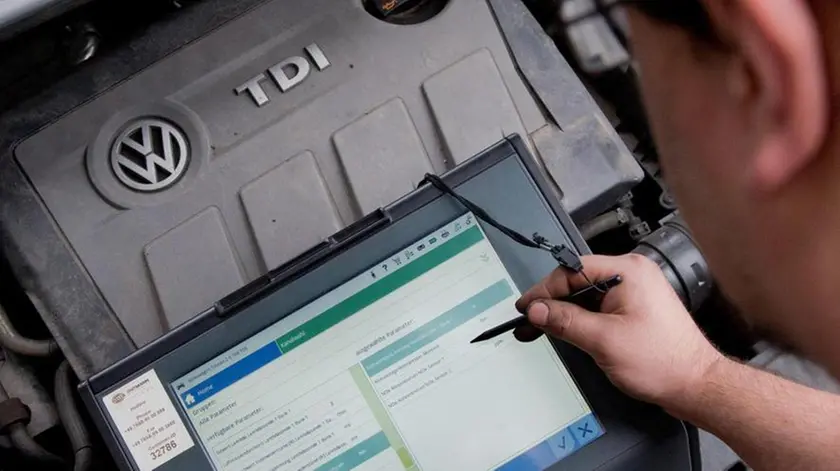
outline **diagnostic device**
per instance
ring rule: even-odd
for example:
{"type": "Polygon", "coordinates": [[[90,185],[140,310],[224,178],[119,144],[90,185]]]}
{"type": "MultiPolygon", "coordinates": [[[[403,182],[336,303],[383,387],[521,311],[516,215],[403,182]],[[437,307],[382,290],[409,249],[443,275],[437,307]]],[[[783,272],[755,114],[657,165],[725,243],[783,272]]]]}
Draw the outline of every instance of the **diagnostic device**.
{"type": "MultiPolygon", "coordinates": [[[[81,385],[82,395],[119,466],[125,470],[268,471],[487,470],[700,469],[696,457],[696,431],[653,407],[636,402],[617,391],[584,353],[544,336],[533,343],[519,343],[510,332],[483,343],[471,344],[470,340],[488,328],[519,316],[513,305],[521,293],[557,266],[546,253],[516,244],[448,196],[427,185],[356,223],[303,255],[237,291],[183,325],[81,385]]],[[[528,233],[537,232],[582,254],[589,250],[558,202],[520,139],[514,135],[441,177],[447,184],[504,223],[528,233]]]]}

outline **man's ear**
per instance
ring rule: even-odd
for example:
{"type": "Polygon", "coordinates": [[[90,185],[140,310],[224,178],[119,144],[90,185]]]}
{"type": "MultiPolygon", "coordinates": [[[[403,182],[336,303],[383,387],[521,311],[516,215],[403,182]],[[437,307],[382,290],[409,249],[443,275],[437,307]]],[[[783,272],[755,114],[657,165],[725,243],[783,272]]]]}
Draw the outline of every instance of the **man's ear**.
{"type": "Polygon", "coordinates": [[[744,95],[733,97],[742,103],[754,146],[753,152],[746,162],[753,182],[760,191],[773,191],[786,183],[814,159],[825,138],[828,126],[829,100],[824,53],[818,27],[807,0],[703,0],[714,26],[737,58],[741,71],[730,74],[728,79],[734,82],[749,82],[747,86],[742,83],[727,84],[732,93],[744,95]]]}

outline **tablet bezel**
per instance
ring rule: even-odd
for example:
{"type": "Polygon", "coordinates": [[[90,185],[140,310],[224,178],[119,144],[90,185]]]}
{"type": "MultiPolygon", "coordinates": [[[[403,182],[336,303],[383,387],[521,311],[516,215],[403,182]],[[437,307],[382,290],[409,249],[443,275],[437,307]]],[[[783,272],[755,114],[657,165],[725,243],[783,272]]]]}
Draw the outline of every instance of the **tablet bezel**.
{"type": "MultiPolygon", "coordinates": [[[[251,283],[176,329],[82,384],[83,399],[94,414],[98,426],[122,469],[133,469],[124,445],[113,431],[113,424],[101,406],[101,398],[127,380],[154,368],[164,385],[286,316],[369,268],[375,263],[466,212],[457,202],[426,185],[391,205],[368,216],[307,253],[251,283]]],[[[587,247],[568,215],[561,207],[521,139],[512,136],[443,176],[444,180],[461,194],[483,207],[502,223],[528,234],[537,232],[556,243],[566,243],[581,253],[588,253],[587,247]]],[[[555,348],[604,428],[604,435],[548,469],[581,470],[610,467],[615,458],[635,450],[649,435],[678,433],[682,424],[655,409],[632,400],[617,391],[584,353],[561,342],[554,342],[555,348]]],[[[546,253],[519,245],[488,225],[482,224],[484,231],[520,291],[524,291],[557,267],[556,262],[546,253]]],[[[213,469],[201,447],[197,446],[157,469],[202,469],[196,459],[198,451],[205,457],[206,469],[213,469]]],[[[168,395],[177,403],[174,392],[168,387],[168,395]]],[[[181,407],[176,407],[185,421],[181,407]]]]}

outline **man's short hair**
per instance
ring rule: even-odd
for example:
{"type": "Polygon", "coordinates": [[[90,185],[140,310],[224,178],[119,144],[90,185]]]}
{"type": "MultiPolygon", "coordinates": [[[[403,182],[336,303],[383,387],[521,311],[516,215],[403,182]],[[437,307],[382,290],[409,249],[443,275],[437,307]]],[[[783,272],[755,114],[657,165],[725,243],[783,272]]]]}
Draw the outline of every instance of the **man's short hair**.
{"type": "Polygon", "coordinates": [[[709,17],[700,0],[627,0],[621,3],[631,5],[651,17],[659,21],[681,27],[685,29],[700,39],[712,41],[718,39],[713,28],[709,17]]]}

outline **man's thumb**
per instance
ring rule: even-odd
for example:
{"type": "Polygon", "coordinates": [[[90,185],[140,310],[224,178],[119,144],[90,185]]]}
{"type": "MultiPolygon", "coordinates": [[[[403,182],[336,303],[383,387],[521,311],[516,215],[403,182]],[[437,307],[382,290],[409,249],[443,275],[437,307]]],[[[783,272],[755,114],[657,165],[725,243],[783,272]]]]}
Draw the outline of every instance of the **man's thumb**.
{"type": "Polygon", "coordinates": [[[532,303],[528,308],[528,317],[532,324],[553,336],[573,344],[591,354],[595,354],[603,335],[605,318],[598,314],[590,312],[574,304],[553,300],[540,300],[532,303]]]}

